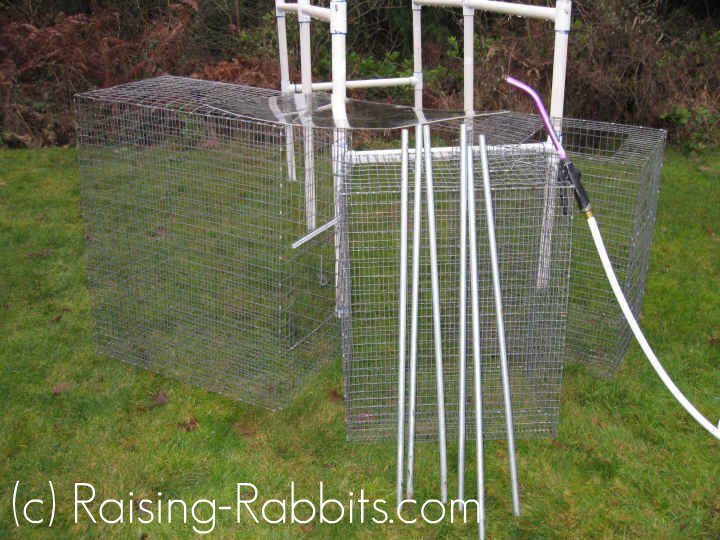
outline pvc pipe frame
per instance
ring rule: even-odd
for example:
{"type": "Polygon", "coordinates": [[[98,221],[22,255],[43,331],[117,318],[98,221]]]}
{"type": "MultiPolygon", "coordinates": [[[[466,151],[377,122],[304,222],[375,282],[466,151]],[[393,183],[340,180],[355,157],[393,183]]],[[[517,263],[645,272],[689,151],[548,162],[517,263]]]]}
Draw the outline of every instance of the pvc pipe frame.
{"type": "MultiPolygon", "coordinates": [[[[346,81],[346,88],[350,90],[353,89],[374,88],[381,87],[412,86],[416,84],[416,77],[397,77],[395,78],[367,79],[361,80],[350,80],[346,81]]],[[[320,82],[318,83],[312,83],[311,87],[313,91],[325,91],[332,90],[333,82],[320,82]]],[[[289,89],[295,93],[302,92],[302,84],[289,84],[289,89]]]]}
{"type": "Polygon", "coordinates": [[[415,0],[418,4],[427,6],[450,7],[463,7],[497,13],[538,19],[551,20],[555,20],[555,8],[544,7],[540,6],[493,0],[415,0]]]}

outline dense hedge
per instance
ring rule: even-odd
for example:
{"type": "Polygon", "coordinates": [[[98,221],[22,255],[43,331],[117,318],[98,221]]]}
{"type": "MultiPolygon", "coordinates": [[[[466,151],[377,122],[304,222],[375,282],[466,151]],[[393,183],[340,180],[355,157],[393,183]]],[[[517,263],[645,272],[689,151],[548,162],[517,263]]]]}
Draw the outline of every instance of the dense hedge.
{"type": "MultiPolygon", "coordinates": [[[[132,2],[121,0],[0,0],[0,87],[2,142],[11,146],[70,144],[74,136],[70,102],[74,92],[168,72],[266,86],[278,86],[273,1],[263,0],[151,0],[132,2]]],[[[667,127],[675,138],[689,148],[718,143],[720,127],[720,8],[708,0],[683,1],[655,0],[575,0],[568,75],[566,115],[667,127]]],[[[546,23],[486,14],[477,18],[477,109],[528,108],[526,101],[499,82],[508,71],[548,92],[550,84],[553,37],[546,23]]],[[[383,76],[410,71],[411,35],[409,0],[351,0],[349,68],[353,77],[383,76]]],[[[462,70],[461,18],[457,10],[427,9],[424,14],[427,105],[452,108],[461,106],[462,70]]],[[[325,29],[317,25],[314,60],[318,77],[326,77],[329,70],[325,29]]],[[[406,100],[407,92],[396,90],[359,95],[376,99],[406,100]]],[[[296,40],[296,26],[291,24],[291,43],[296,40]]]]}

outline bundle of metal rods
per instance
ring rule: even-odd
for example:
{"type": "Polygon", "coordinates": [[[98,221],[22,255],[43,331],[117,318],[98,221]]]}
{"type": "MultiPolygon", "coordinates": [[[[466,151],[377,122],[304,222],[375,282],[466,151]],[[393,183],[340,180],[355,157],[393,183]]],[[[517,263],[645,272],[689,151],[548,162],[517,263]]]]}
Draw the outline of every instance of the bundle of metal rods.
{"type": "MultiPolygon", "coordinates": [[[[481,539],[485,536],[484,467],[483,451],[481,346],[480,338],[475,193],[471,126],[464,124],[460,128],[460,202],[459,357],[458,480],[458,501],[465,501],[464,483],[465,463],[465,392],[467,327],[468,251],[469,247],[472,358],[473,368],[473,393],[476,447],[478,526],[481,539]]],[[[409,375],[409,395],[406,421],[405,412],[407,357],[406,345],[407,331],[408,246],[409,134],[406,128],[401,135],[401,217],[399,316],[397,490],[398,505],[403,499],[403,479],[407,473],[406,496],[412,499],[413,491],[417,366],[417,347],[422,179],[423,159],[415,159],[414,186],[410,340],[409,375]],[[407,450],[404,444],[407,429],[407,450]]],[[[440,456],[440,500],[447,504],[448,482],[440,302],[440,291],[438,277],[432,154],[430,126],[416,126],[416,156],[424,156],[425,187],[430,260],[434,347],[436,372],[439,452],[440,456]]],[[[481,159],[489,247],[492,270],[498,345],[500,357],[513,506],[515,516],[520,513],[509,376],[505,338],[501,289],[487,151],[485,136],[480,134],[478,139],[481,159]]]]}

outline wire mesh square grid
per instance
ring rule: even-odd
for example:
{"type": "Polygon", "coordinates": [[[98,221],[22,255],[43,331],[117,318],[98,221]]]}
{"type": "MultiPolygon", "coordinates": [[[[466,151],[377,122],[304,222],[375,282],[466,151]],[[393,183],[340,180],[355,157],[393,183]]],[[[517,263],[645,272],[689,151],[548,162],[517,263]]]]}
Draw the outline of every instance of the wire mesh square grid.
{"type": "MultiPolygon", "coordinates": [[[[338,354],[338,335],[333,313],[337,303],[342,320],[349,439],[358,440],[393,436],[397,334],[397,246],[399,226],[399,128],[418,125],[413,109],[348,100],[352,130],[334,130],[325,94],[313,95],[314,108],[278,91],[174,77],[162,77],[76,96],[83,207],[87,225],[87,260],[97,348],[107,355],[272,409],[285,406],[319,364],[338,354]]],[[[563,187],[553,185],[553,157],[545,153],[541,124],[535,116],[503,112],[477,115],[473,131],[488,135],[497,217],[518,434],[551,433],[557,424],[561,361],[570,242],[563,187]]],[[[564,142],[580,169],[608,235],[609,248],[633,307],[640,310],[655,211],[664,135],[662,131],[567,119],[563,121],[564,142]]],[[[584,230],[576,229],[569,311],[568,357],[612,374],[628,346],[631,338],[603,278],[584,230]]],[[[458,166],[456,113],[428,113],[440,153],[435,161],[444,342],[449,420],[457,407],[456,322],[450,315],[456,309],[458,166]]],[[[428,266],[424,261],[420,318],[419,436],[432,437],[434,416],[428,266]]],[[[482,275],[485,384],[495,384],[497,368],[489,275],[482,275]]],[[[503,436],[498,386],[486,389],[488,436],[503,436]]]]}
{"type": "Polygon", "coordinates": [[[97,348],[102,354],[274,410],[287,404],[321,362],[331,359],[338,348],[337,325],[333,315],[335,259],[332,234],[321,234],[294,250],[291,242],[307,233],[309,199],[314,220],[331,220],[335,214],[331,166],[332,130],[316,130],[311,145],[315,159],[312,194],[306,197],[304,181],[293,178],[303,176],[305,141],[288,133],[288,126],[272,119],[268,103],[278,92],[242,86],[173,77],[163,77],[76,95],[83,210],[87,229],[87,262],[97,348]],[[297,167],[288,167],[288,156],[297,161],[297,167]]]}
{"type": "MultiPolygon", "coordinates": [[[[532,116],[503,113],[476,116],[472,132],[486,134],[489,146],[489,160],[502,286],[515,434],[521,438],[554,434],[558,424],[570,269],[572,208],[568,208],[569,187],[557,184],[557,160],[545,148],[538,119],[532,116]]],[[[348,249],[343,265],[347,267],[351,302],[343,327],[348,440],[364,441],[395,437],[397,431],[400,219],[401,177],[399,151],[350,151],[352,165],[342,190],[348,249]]],[[[460,172],[459,121],[432,123],[432,161],[434,184],[446,420],[449,433],[457,428],[458,395],[460,223],[460,172]]],[[[485,438],[501,438],[506,433],[486,221],[477,219],[481,342],[485,438]]],[[[428,245],[428,223],[423,202],[418,331],[416,435],[419,440],[437,438],[438,428],[428,245]]],[[[474,160],[476,203],[479,217],[484,211],[479,158],[474,160]]],[[[401,135],[396,131],[384,134],[387,140],[379,142],[376,134],[373,147],[397,146],[401,135]]],[[[474,431],[474,416],[466,415],[467,433],[474,431]]],[[[414,171],[415,153],[411,151],[409,171],[414,171]]],[[[471,364],[468,360],[467,385],[472,381],[471,364]]],[[[412,222],[413,202],[407,214],[412,222]]]]}
{"type": "MultiPolygon", "coordinates": [[[[608,251],[622,288],[636,317],[641,313],[657,206],[660,178],[666,134],[664,130],[566,118],[562,123],[563,144],[572,160],[582,172],[582,179],[592,201],[594,212],[603,229],[608,251]]],[[[593,242],[582,220],[576,220],[573,238],[573,256],[567,336],[567,361],[586,364],[596,375],[614,376],[634,338],[611,291],[597,257],[593,242]]]]}

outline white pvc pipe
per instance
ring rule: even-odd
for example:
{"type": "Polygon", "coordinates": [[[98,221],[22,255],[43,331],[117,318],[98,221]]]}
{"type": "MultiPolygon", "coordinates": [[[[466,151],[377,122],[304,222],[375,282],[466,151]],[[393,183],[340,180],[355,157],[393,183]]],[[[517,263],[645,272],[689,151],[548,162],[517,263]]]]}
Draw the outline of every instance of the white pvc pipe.
{"type": "Polygon", "coordinates": [[[331,18],[331,14],[329,9],[324,7],[316,6],[309,4],[300,3],[298,7],[298,15],[306,14],[313,18],[326,22],[330,22],[331,18]]]}
{"type": "Polygon", "coordinates": [[[437,391],[438,421],[438,435],[440,451],[440,480],[441,502],[447,503],[447,461],[445,415],[444,378],[442,350],[441,319],[441,313],[438,270],[435,219],[434,194],[431,153],[427,150],[431,149],[431,134],[429,125],[424,125],[423,130],[425,153],[425,169],[428,227],[431,275],[433,326],[437,391]]]}
{"type": "MultiPolygon", "coordinates": [[[[354,150],[349,156],[350,162],[359,164],[398,163],[401,161],[401,153],[399,149],[385,149],[383,150],[354,150]]],[[[496,153],[505,153],[508,151],[532,151],[543,152],[548,149],[548,143],[527,143],[516,145],[491,145],[487,146],[487,151],[490,156],[496,153]]],[[[436,147],[431,149],[432,159],[440,161],[449,160],[456,158],[459,147],[436,147]]],[[[479,154],[479,146],[476,145],[471,147],[471,151],[475,154],[479,154]]],[[[410,159],[414,159],[415,155],[415,150],[409,150],[410,159]]]]}
{"type": "Polygon", "coordinates": [[[347,23],[347,4],[345,0],[331,0],[330,5],[331,18],[330,23],[332,54],[332,93],[331,100],[333,116],[336,127],[341,128],[348,128],[349,124],[347,116],[346,105],[346,45],[347,23]]]}
{"type": "MultiPolygon", "coordinates": [[[[551,119],[558,120],[563,116],[564,108],[564,101],[566,78],[569,33],[571,28],[571,0],[557,0],[556,6],[557,16],[555,20],[555,35],[552,82],[550,113],[551,119]]],[[[556,132],[560,135],[559,126],[555,126],[556,132]]]]}
{"type": "MultiPolygon", "coordinates": [[[[562,117],[564,110],[564,102],[567,62],[568,40],[571,27],[571,0],[557,0],[556,7],[554,57],[553,61],[552,82],[550,105],[550,116],[554,125],[554,134],[561,138],[562,117]]],[[[554,188],[556,184],[556,166],[557,158],[552,158],[548,164],[548,172],[551,176],[546,183],[545,190],[545,208],[542,219],[538,265],[537,284],[538,288],[547,288],[550,283],[553,228],[555,217],[557,192],[554,188]]]]}
{"type": "Polygon", "coordinates": [[[665,370],[646,339],[621,289],[604,244],[596,219],[591,214],[587,220],[597,251],[608,280],[623,313],[636,339],[651,365],[663,383],[673,396],[688,413],[706,430],[714,437],[720,441],[720,422],[717,427],[704,417],[683,394],[675,384],[665,370]]]}
{"type": "Polygon", "coordinates": [[[474,9],[463,6],[463,18],[464,50],[463,58],[464,66],[464,106],[465,114],[469,117],[474,114],[474,9]]]}
{"type": "Polygon", "coordinates": [[[276,0],[276,9],[285,12],[289,12],[298,13],[299,9],[298,3],[294,3],[278,2],[276,0]]]}
{"type": "Polygon", "coordinates": [[[547,20],[555,20],[555,8],[493,0],[414,0],[420,5],[444,7],[467,7],[485,11],[530,18],[535,18],[547,20]]]}
{"type": "Polygon", "coordinates": [[[421,120],[424,120],[423,109],[423,80],[422,53],[421,12],[422,8],[417,2],[413,1],[412,4],[413,44],[413,76],[416,80],[414,87],[414,106],[417,114],[423,117],[421,120]]]}
{"type": "Polygon", "coordinates": [[[406,498],[413,498],[414,487],[413,483],[416,404],[417,372],[417,344],[419,297],[419,281],[421,226],[422,184],[422,154],[423,150],[421,125],[417,125],[415,130],[416,144],[414,156],[415,161],[414,176],[413,230],[412,271],[411,310],[410,366],[410,376],[408,404],[408,444],[406,498]]]}
{"type": "Polygon", "coordinates": [[[276,2],[276,10],[284,12],[293,12],[299,15],[304,15],[326,22],[330,22],[330,9],[318,6],[314,6],[300,0],[298,2],[296,3],[276,2]]]}
{"type": "Polygon", "coordinates": [[[479,141],[482,170],[488,237],[491,260],[496,317],[496,327],[500,360],[506,423],[506,428],[511,486],[513,507],[513,511],[516,516],[520,516],[520,507],[513,422],[511,392],[506,346],[504,320],[498,256],[495,232],[495,223],[490,180],[489,167],[485,136],[480,134],[479,141]]]}
{"type": "Polygon", "coordinates": [[[485,506],[484,483],[484,453],[483,430],[482,378],[481,368],[480,345],[480,323],[477,248],[474,179],[472,152],[467,151],[467,194],[470,259],[471,302],[472,310],[472,335],[474,382],[475,428],[476,432],[477,497],[479,509],[479,536],[482,540],[485,536],[485,506]]]}
{"type": "Polygon", "coordinates": [[[467,137],[466,127],[463,123],[460,129],[460,247],[459,322],[459,340],[458,345],[459,355],[459,371],[458,375],[459,397],[458,432],[458,500],[464,501],[465,442],[466,406],[466,298],[467,289],[466,262],[467,246],[467,137]]]}
{"type": "Polygon", "coordinates": [[[316,228],[316,216],[314,166],[314,139],[310,116],[312,108],[312,78],[310,30],[310,17],[300,9],[308,4],[308,0],[298,0],[298,12],[301,67],[301,80],[306,110],[303,116],[304,162],[306,227],[310,232],[316,228]]]}
{"type": "MultiPolygon", "coordinates": [[[[280,2],[276,1],[276,16],[278,39],[280,69],[281,91],[285,93],[289,91],[290,82],[289,75],[289,60],[287,38],[287,25],[285,12],[278,8],[280,2]]],[[[288,180],[294,182],[296,178],[294,147],[294,127],[288,124],[285,129],[286,137],[286,165],[288,173],[288,180]]]]}
{"type": "MultiPolygon", "coordinates": [[[[395,78],[388,78],[357,80],[350,80],[346,81],[346,89],[357,89],[385,87],[408,86],[414,86],[416,82],[415,77],[397,77],[395,78]]],[[[319,82],[317,83],[312,83],[311,87],[313,91],[328,91],[333,89],[333,82],[319,82]]],[[[290,90],[296,92],[302,92],[302,85],[296,84],[290,84],[290,90]]]]}
{"type": "Polygon", "coordinates": [[[401,146],[403,154],[401,169],[401,180],[400,253],[399,318],[398,363],[398,406],[397,461],[397,505],[402,501],[404,468],[403,467],[404,454],[405,406],[406,349],[407,285],[407,251],[408,227],[408,130],[404,129],[401,133],[401,146]]]}
{"type": "MultiPolygon", "coordinates": [[[[347,159],[348,149],[348,137],[346,131],[342,129],[333,129],[332,157],[332,161],[334,196],[334,210],[335,220],[339,221],[342,215],[341,206],[342,191],[350,174],[352,166],[347,159]]],[[[334,235],[335,263],[336,310],[339,314],[344,311],[346,305],[349,301],[347,294],[340,282],[340,263],[342,251],[341,241],[345,243],[345,248],[347,248],[347,237],[342,237],[337,231],[334,235]]]]}

